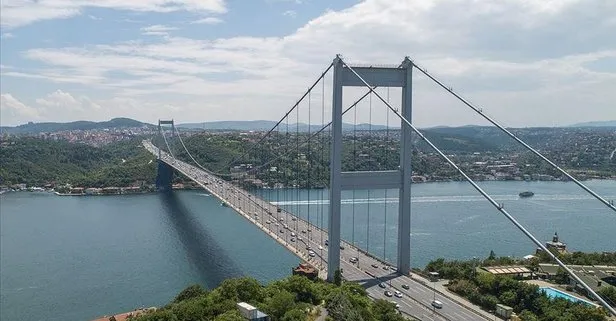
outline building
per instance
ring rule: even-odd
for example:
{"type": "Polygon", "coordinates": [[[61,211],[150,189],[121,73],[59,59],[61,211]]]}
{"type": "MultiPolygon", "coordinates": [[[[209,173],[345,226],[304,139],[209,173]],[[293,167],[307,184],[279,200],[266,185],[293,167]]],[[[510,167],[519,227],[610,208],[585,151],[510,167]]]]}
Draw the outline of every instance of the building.
{"type": "Polygon", "coordinates": [[[318,271],[313,267],[308,264],[304,263],[300,263],[300,265],[292,270],[292,274],[295,275],[301,275],[306,277],[312,280],[316,279],[318,276],[318,271]]]}
{"type": "Polygon", "coordinates": [[[494,275],[505,275],[514,277],[519,278],[528,278],[532,276],[532,271],[527,268],[523,266],[493,266],[489,267],[482,267],[481,269],[494,275]]]}
{"type": "Polygon", "coordinates": [[[559,241],[559,238],[557,233],[555,233],[553,237],[551,242],[546,242],[546,246],[548,250],[552,250],[553,249],[559,252],[560,253],[565,253],[567,252],[566,248],[566,244],[559,241]]]}
{"type": "Polygon", "coordinates": [[[236,303],[241,315],[248,320],[255,321],[270,321],[270,317],[266,314],[260,311],[255,307],[249,304],[244,302],[236,303]]]}

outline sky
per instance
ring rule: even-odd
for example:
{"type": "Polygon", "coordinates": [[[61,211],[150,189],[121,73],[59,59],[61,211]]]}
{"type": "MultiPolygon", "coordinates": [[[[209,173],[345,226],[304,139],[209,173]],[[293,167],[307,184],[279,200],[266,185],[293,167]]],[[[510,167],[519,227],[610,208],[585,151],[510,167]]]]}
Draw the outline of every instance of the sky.
{"type": "MultiPolygon", "coordinates": [[[[616,119],[616,0],[334,0],[1,0],[0,125],[12,126],[28,122],[89,120],[102,121],[119,116],[154,123],[159,119],[174,119],[176,123],[228,120],[278,120],[290,109],[339,53],[349,65],[397,65],[407,56],[489,115],[508,127],[560,126],[579,122],[616,119]]],[[[486,124],[484,120],[415,70],[413,74],[413,122],[419,126],[486,124]]],[[[300,114],[289,120],[319,123],[330,117],[332,75],[330,71],[300,105],[300,114]]],[[[396,123],[395,118],[377,98],[359,104],[356,112],[345,115],[347,122],[396,123]]],[[[380,88],[378,92],[397,108],[400,103],[400,89],[380,88]]],[[[344,88],[343,102],[347,105],[364,92],[365,88],[344,88]]]]}

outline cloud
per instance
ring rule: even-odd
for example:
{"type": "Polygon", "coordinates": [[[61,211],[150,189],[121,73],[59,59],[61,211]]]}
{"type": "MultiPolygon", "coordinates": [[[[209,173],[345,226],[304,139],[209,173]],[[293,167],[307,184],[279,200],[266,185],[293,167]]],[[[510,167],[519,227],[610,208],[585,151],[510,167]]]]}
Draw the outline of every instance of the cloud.
{"type": "Polygon", "coordinates": [[[7,39],[16,37],[11,33],[7,32],[6,33],[2,33],[2,35],[0,37],[2,39],[7,39]]]}
{"type": "Polygon", "coordinates": [[[182,11],[216,13],[226,13],[226,6],[224,0],[136,0],[128,1],[106,0],[73,0],[69,1],[63,0],[6,0],[1,3],[0,10],[0,17],[2,26],[12,28],[26,25],[37,21],[55,19],[63,19],[81,14],[82,10],[89,7],[146,12],[167,12],[182,11]]]}
{"type": "Polygon", "coordinates": [[[177,30],[179,28],[173,27],[171,27],[163,25],[154,25],[150,26],[141,28],[142,34],[147,35],[156,35],[165,36],[169,34],[169,31],[177,30]]]}
{"type": "Polygon", "coordinates": [[[213,25],[222,23],[224,21],[220,18],[216,17],[207,17],[194,21],[192,21],[191,24],[204,24],[213,25]]]}
{"type": "MultiPolygon", "coordinates": [[[[512,126],[527,126],[610,118],[616,118],[615,100],[616,72],[601,68],[600,61],[616,58],[616,45],[605,40],[612,36],[616,2],[603,0],[593,2],[570,0],[553,2],[456,0],[391,2],[386,0],[367,0],[343,10],[325,12],[295,31],[281,37],[238,37],[211,39],[194,39],[168,35],[148,41],[137,40],[114,43],[60,48],[38,48],[25,50],[22,57],[44,65],[43,69],[3,71],[2,77],[28,77],[64,84],[85,85],[84,89],[103,92],[107,95],[152,107],[147,114],[154,120],[169,110],[166,105],[183,109],[179,116],[188,120],[207,119],[273,119],[283,114],[339,52],[351,63],[396,64],[408,55],[473,102],[481,104],[484,111],[498,119],[509,119],[512,126]],[[574,113],[584,102],[578,97],[586,97],[585,114],[574,113]]],[[[415,71],[414,120],[421,126],[446,124],[457,125],[478,122],[480,118],[473,116],[415,71]]],[[[360,93],[360,89],[345,89],[345,101],[360,93]]],[[[327,75],[326,92],[331,95],[331,75],[327,75]]],[[[168,32],[165,26],[157,26],[149,32],[168,32]]],[[[383,112],[374,115],[377,122],[385,122],[383,112]]],[[[367,121],[366,109],[362,106],[361,121],[367,121]]],[[[123,115],[118,107],[115,116],[123,115]]],[[[326,104],[332,103],[328,95],[326,104]]]]}
{"type": "Polygon", "coordinates": [[[19,120],[20,123],[38,119],[39,118],[39,114],[37,110],[33,108],[26,105],[14,97],[9,93],[2,93],[0,96],[0,120],[2,125],[12,125],[16,124],[14,120],[19,120]]]}
{"type": "Polygon", "coordinates": [[[283,16],[288,16],[294,18],[298,15],[297,14],[296,11],[292,10],[288,10],[284,12],[283,11],[283,16]]]}

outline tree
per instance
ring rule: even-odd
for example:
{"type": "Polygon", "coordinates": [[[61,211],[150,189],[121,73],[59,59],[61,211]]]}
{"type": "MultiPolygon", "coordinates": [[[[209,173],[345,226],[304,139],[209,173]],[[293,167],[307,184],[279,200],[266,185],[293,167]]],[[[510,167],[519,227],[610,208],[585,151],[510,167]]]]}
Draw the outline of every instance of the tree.
{"type": "Polygon", "coordinates": [[[598,292],[598,294],[612,306],[616,307],[616,287],[610,286],[603,286],[598,292]]]}
{"type": "Polygon", "coordinates": [[[287,311],[282,318],[282,321],[305,321],[307,316],[307,314],[305,310],[300,308],[294,308],[294,309],[287,311]]]}
{"type": "Polygon", "coordinates": [[[109,321],[117,321],[115,317],[116,316],[111,316],[109,319],[109,321]]]}
{"type": "Polygon", "coordinates": [[[175,303],[179,303],[179,302],[202,296],[207,294],[207,291],[200,285],[196,284],[188,287],[183,290],[177,295],[173,301],[175,303]]]}
{"type": "Polygon", "coordinates": [[[556,282],[558,284],[568,284],[569,282],[569,276],[567,272],[563,269],[559,267],[554,277],[554,282],[556,282]]]}
{"type": "Polygon", "coordinates": [[[374,302],[373,307],[373,313],[376,320],[383,321],[404,321],[405,319],[398,312],[395,307],[392,303],[385,300],[378,299],[374,302]]]}
{"type": "Polygon", "coordinates": [[[342,282],[341,271],[338,269],[337,269],[334,274],[334,284],[338,286],[340,286],[342,282]]]}
{"type": "Polygon", "coordinates": [[[263,307],[264,311],[268,314],[275,320],[281,320],[285,313],[293,308],[295,304],[295,295],[292,293],[285,290],[282,290],[265,300],[263,307]]]}
{"type": "Polygon", "coordinates": [[[245,321],[245,318],[241,315],[237,309],[235,310],[231,310],[224,313],[218,316],[213,320],[215,321],[245,321]]]}
{"type": "Polygon", "coordinates": [[[488,260],[495,260],[496,256],[494,251],[492,250],[491,249],[489,256],[488,255],[488,260]]]}
{"type": "Polygon", "coordinates": [[[520,319],[523,321],[539,321],[539,318],[533,313],[528,310],[523,310],[519,315],[520,319]]]}

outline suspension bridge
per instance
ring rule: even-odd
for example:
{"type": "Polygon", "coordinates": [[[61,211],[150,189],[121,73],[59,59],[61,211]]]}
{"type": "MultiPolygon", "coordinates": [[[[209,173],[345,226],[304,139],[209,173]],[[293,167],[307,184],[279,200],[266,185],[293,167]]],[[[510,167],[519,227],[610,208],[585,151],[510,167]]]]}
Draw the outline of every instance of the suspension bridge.
{"type": "Polygon", "coordinates": [[[616,207],[552,162],[432,75],[407,57],[401,64],[393,66],[351,66],[339,54],[274,126],[266,131],[237,136],[241,153],[216,168],[205,168],[193,155],[202,155],[200,151],[190,152],[172,120],[159,120],[159,135],[142,143],[146,149],[158,158],[157,187],[162,190],[170,190],[175,172],[184,175],[221,200],[221,205],[230,207],[300,258],[318,269],[320,277],[332,281],[339,272],[345,279],[362,283],[372,297],[396,301],[401,311],[423,320],[491,320],[494,316],[450,294],[419,276],[411,273],[411,189],[413,152],[419,144],[430,149],[470,184],[489,203],[538,247],[547,253],[615,317],[616,311],[555,256],[505,209],[504,204],[497,202],[478,185],[412,123],[413,71],[418,71],[458,100],[469,109],[485,119],[561,173],[610,209],[616,212],[616,207]],[[375,227],[369,225],[376,217],[383,221],[383,243],[377,247],[370,237],[375,227]],[[397,222],[396,252],[387,245],[387,220],[397,222]],[[348,106],[343,105],[344,87],[364,88],[365,92],[355,95],[348,106]],[[376,210],[370,206],[373,190],[383,190],[385,206],[376,210]],[[341,237],[341,216],[350,217],[352,233],[344,241],[341,237]],[[361,107],[368,118],[365,124],[358,123],[358,111],[361,107]],[[355,205],[367,197],[367,209],[360,212],[355,205]],[[366,231],[355,230],[358,220],[366,221],[366,231]],[[435,309],[431,303],[437,298],[447,308],[435,309]],[[342,191],[353,196],[351,202],[342,202],[342,191]],[[355,240],[359,233],[365,233],[365,240],[355,240]],[[372,125],[374,121],[385,121],[385,126],[372,125]]]}

